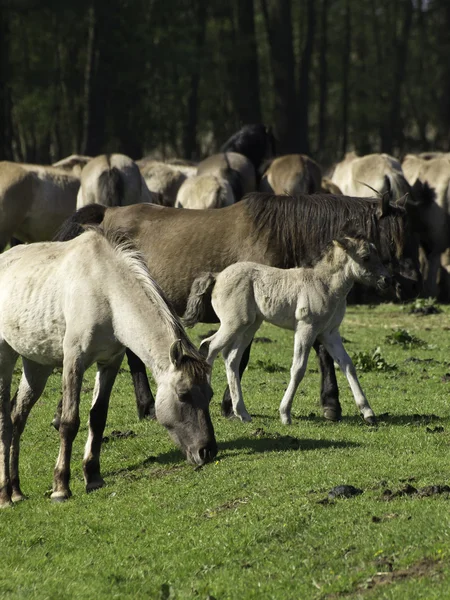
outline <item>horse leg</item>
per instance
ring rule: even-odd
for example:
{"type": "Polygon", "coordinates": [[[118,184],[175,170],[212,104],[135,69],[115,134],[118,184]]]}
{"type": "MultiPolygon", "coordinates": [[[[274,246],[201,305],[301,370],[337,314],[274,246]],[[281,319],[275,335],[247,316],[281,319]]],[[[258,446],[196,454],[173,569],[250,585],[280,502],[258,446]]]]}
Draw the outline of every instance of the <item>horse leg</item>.
{"type": "Polygon", "coordinates": [[[339,399],[339,393],[333,360],[322,344],[316,340],[313,345],[318,357],[321,374],[321,388],[320,399],[324,417],[328,420],[333,421],[340,421],[342,416],[342,411],[339,399]]]}
{"type": "MultiPolygon", "coordinates": [[[[231,397],[229,386],[227,386],[224,392],[222,401],[221,406],[221,411],[222,415],[229,418],[233,416],[232,398],[231,397]]],[[[248,345],[243,352],[239,366],[239,379],[242,379],[243,374],[249,362],[250,352],[253,340],[250,340],[248,345]]]]}
{"type": "Polygon", "coordinates": [[[12,402],[11,410],[12,428],[12,437],[10,455],[10,471],[12,490],[12,500],[17,503],[25,498],[20,488],[19,468],[20,440],[29,414],[32,408],[41,395],[45,387],[47,381],[52,371],[51,367],[39,365],[22,357],[23,371],[18,390],[12,402]]]}
{"type": "Polygon", "coordinates": [[[0,344],[0,363],[1,367],[0,380],[0,508],[11,506],[11,495],[12,491],[11,486],[9,465],[10,459],[10,450],[12,434],[11,411],[11,396],[10,398],[12,376],[15,363],[17,359],[17,355],[3,339],[0,344]]]}
{"type": "Polygon", "coordinates": [[[84,371],[80,358],[80,354],[77,354],[75,347],[70,348],[69,344],[64,344],[65,348],[63,370],[63,393],[61,421],[59,430],[60,434],[60,448],[54,472],[53,491],[51,495],[52,500],[57,501],[63,501],[67,499],[72,495],[69,487],[70,473],[70,462],[73,443],[80,425],[79,410],[80,393],[84,371]]]}
{"type": "Polygon", "coordinates": [[[135,391],[136,403],[139,420],[147,417],[151,419],[156,419],[155,410],[155,402],[150,388],[146,371],[145,364],[131,350],[127,348],[126,353],[135,391]]]}
{"type": "Polygon", "coordinates": [[[280,416],[282,423],[286,425],[291,424],[291,409],[294,397],[298,387],[305,374],[309,354],[314,338],[312,332],[303,328],[297,328],[294,338],[294,345],[293,360],[291,368],[290,379],[288,386],[284,394],[279,408],[280,416]]]}
{"type": "Polygon", "coordinates": [[[376,424],[376,418],[373,411],[368,402],[358,380],[355,368],[351,359],[344,348],[339,332],[336,332],[330,335],[323,336],[322,340],[325,347],[332,357],[338,364],[348,381],[355,400],[356,404],[366,423],[372,425],[376,424]]]}
{"type": "Polygon", "coordinates": [[[89,434],[85,449],[83,463],[83,470],[87,493],[102,487],[106,484],[100,474],[100,453],[103,434],[106,422],[111,391],[124,356],[120,356],[117,360],[107,365],[98,365],[92,404],[89,417],[89,434]]]}

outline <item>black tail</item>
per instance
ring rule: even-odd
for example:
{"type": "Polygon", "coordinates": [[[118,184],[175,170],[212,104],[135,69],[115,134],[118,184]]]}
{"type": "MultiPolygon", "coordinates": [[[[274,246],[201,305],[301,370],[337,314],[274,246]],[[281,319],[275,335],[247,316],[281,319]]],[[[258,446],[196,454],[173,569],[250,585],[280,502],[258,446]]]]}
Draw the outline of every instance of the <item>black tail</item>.
{"type": "Polygon", "coordinates": [[[216,277],[214,273],[206,273],[195,279],[192,285],[185,312],[182,320],[184,327],[192,327],[200,321],[204,313],[204,307],[206,299],[205,295],[210,294],[215,283],[216,277]]]}
{"type": "Polygon", "coordinates": [[[107,207],[99,204],[90,204],[81,208],[71,215],[62,225],[54,237],[52,241],[68,241],[80,235],[84,232],[84,225],[93,225],[102,223],[107,207]]]}
{"type": "Polygon", "coordinates": [[[121,173],[116,167],[112,167],[107,170],[103,171],[98,178],[98,201],[106,206],[123,206],[124,189],[124,185],[121,173]]]}

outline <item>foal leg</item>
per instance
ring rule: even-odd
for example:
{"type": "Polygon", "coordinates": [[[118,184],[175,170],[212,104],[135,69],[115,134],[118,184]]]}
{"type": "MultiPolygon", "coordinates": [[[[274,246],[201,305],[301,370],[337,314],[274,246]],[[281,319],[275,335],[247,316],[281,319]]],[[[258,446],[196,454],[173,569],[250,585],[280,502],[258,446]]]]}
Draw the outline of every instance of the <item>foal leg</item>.
{"type": "Polygon", "coordinates": [[[135,391],[136,403],[139,420],[147,417],[151,419],[156,419],[155,410],[155,402],[150,388],[146,371],[145,364],[131,350],[127,348],[126,353],[135,391]]]}
{"type": "Polygon", "coordinates": [[[319,365],[321,372],[321,388],[320,399],[325,419],[332,421],[340,421],[342,416],[342,411],[339,399],[339,393],[333,360],[323,345],[319,341],[315,341],[313,346],[317,354],[319,365]]]}
{"type": "Polygon", "coordinates": [[[325,347],[332,357],[338,364],[348,381],[354,397],[356,404],[366,423],[372,425],[376,424],[376,418],[373,411],[368,402],[358,380],[355,368],[351,359],[344,348],[339,332],[335,332],[321,338],[325,347]]]}
{"type": "Polygon", "coordinates": [[[20,489],[19,468],[20,440],[29,414],[32,408],[41,395],[45,387],[47,381],[52,371],[51,367],[43,366],[22,358],[23,366],[23,371],[18,390],[12,402],[11,410],[12,428],[12,436],[10,456],[10,471],[12,490],[12,501],[17,502],[23,500],[24,496],[20,489]]]}
{"type": "Polygon", "coordinates": [[[79,406],[80,394],[84,369],[81,358],[81,353],[77,353],[76,347],[65,348],[70,344],[65,344],[64,362],[63,369],[63,396],[61,421],[59,430],[60,436],[60,449],[54,472],[53,492],[51,495],[52,500],[59,502],[67,499],[72,495],[69,487],[70,473],[70,462],[73,443],[79,428],[80,423],[79,412],[79,406]]]}
{"type": "MultiPolygon", "coordinates": [[[[221,411],[223,416],[228,417],[232,417],[233,413],[232,400],[229,386],[227,386],[224,392],[222,401],[221,406],[221,411]]],[[[250,352],[253,341],[251,339],[248,345],[243,352],[241,360],[239,366],[239,380],[241,380],[244,372],[249,362],[250,352]]]]}
{"type": "Polygon", "coordinates": [[[0,508],[11,506],[11,488],[9,464],[10,456],[10,449],[12,434],[12,429],[10,403],[11,382],[14,366],[17,359],[17,355],[3,339],[0,344],[0,363],[1,367],[0,378],[0,508]]]}
{"type": "Polygon", "coordinates": [[[293,360],[291,368],[291,375],[289,383],[281,402],[279,410],[281,420],[283,424],[291,424],[291,409],[294,397],[297,390],[298,386],[303,378],[306,370],[309,353],[314,339],[313,333],[309,329],[299,328],[295,331],[293,360]]]}
{"type": "Polygon", "coordinates": [[[85,449],[83,464],[83,470],[87,493],[102,487],[106,484],[100,474],[100,454],[102,438],[106,422],[111,391],[124,356],[120,356],[116,361],[107,365],[98,365],[93,399],[89,417],[89,434],[85,449]]]}

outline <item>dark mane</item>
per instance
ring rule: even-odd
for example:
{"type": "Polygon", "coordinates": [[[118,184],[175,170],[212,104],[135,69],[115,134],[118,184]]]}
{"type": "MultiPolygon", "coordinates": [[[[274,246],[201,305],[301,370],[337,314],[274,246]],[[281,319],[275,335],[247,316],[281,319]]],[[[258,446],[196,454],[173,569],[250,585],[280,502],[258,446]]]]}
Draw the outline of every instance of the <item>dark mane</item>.
{"type": "Polygon", "coordinates": [[[211,367],[201,355],[195,356],[190,352],[183,354],[180,365],[180,369],[189,376],[192,380],[203,380],[209,375],[211,371],[211,367]]]}
{"type": "Polygon", "coordinates": [[[285,268],[310,265],[321,254],[326,246],[334,239],[347,232],[351,228],[358,231],[374,243],[384,261],[394,261],[402,255],[404,244],[404,232],[406,224],[406,213],[403,208],[391,205],[388,215],[380,218],[377,214],[380,206],[379,200],[322,194],[290,196],[281,196],[259,193],[254,193],[246,196],[243,201],[255,228],[255,237],[258,238],[268,231],[267,247],[280,255],[280,267],[285,268]]]}
{"type": "Polygon", "coordinates": [[[252,125],[245,125],[237,132],[230,137],[222,146],[220,152],[236,152],[244,155],[252,162],[257,172],[263,159],[267,156],[268,147],[273,154],[274,152],[274,139],[272,133],[262,124],[256,124],[252,125]]]}

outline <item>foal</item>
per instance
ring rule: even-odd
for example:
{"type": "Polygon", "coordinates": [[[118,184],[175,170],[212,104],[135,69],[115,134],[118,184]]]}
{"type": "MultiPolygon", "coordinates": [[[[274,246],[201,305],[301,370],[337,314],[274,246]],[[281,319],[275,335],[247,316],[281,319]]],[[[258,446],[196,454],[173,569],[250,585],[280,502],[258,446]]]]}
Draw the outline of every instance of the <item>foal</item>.
{"type": "Polygon", "coordinates": [[[346,297],[355,281],[385,289],[390,285],[389,273],[381,262],[374,245],[361,237],[346,237],[333,241],[313,267],[284,270],[249,262],[235,263],[218,274],[208,273],[194,281],[183,321],[186,326],[193,326],[196,322],[206,295],[212,288],[212,305],[221,323],[220,328],[215,334],[203,340],[199,351],[207,353],[207,360],[211,365],[219,352],[223,353],[234,413],[243,421],[252,420],[244,405],[238,370],[243,353],[264,320],[283,328],[295,331],[293,360],[290,381],[280,406],[280,416],[284,424],[291,424],[291,408],[295,392],[304,375],[310,350],[316,340],[320,341],[347,377],[357,405],[365,421],[370,424],[375,423],[375,416],[359,384],[354,366],[343,345],[339,330],[346,308],[346,297]]]}

